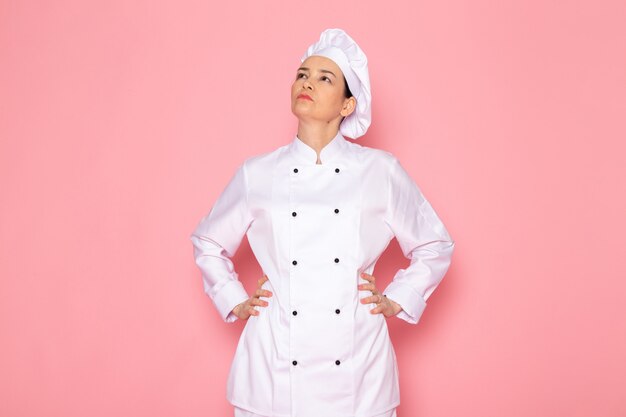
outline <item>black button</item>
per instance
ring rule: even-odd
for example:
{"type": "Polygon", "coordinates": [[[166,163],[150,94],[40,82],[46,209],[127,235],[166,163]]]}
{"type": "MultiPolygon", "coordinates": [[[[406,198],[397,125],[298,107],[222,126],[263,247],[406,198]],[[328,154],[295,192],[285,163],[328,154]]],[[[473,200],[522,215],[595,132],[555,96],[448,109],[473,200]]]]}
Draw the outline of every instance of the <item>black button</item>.
{"type": "Polygon", "coordinates": [[[339,168],[335,168],[335,172],[338,173],[340,172],[340,169],[339,168]]]}
{"type": "Polygon", "coordinates": [[[295,260],[293,260],[292,263],[293,265],[297,265],[297,261],[295,260]]]}
{"type": "Polygon", "coordinates": [[[340,314],[340,309],[336,309],[335,312],[336,314],[340,314]]]}
{"type": "Polygon", "coordinates": [[[292,216],[294,217],[298,214],[296,212],[292,212],[292,216]]]}
{"type": "Polygon", "coordinates": [[[292,362],[292,363],[294,366],[297,365],[297,361],[295,360],[293,361],[292,362]]]}
{"type": "Polygon", "coordinates": [[[336,213],[339,213],[339,209],[335,208],[337,209],[334,209],[335,214],[336,213]]]}
{"type": "Polygon", "coordinates": [[[297,167],[296,169],[295,167],[293,170],[294,173],[297,173],[298,171],[297,167]]]}
{"type": "Polygon", "coordinates": [[[338,360],[336,360],[335,363],[336,365],[340,365],[340,361],[338,360]]]}
{"type": "Polygon", "coordinates": [[[297,315],[297,311],[294,310],[292,313],[294,316],[297,315]]]}
{"type": "Polygon", "coordinates": [[[334,259],[335,263],[339,263],[339,259],[337,258],[334,259]]]}

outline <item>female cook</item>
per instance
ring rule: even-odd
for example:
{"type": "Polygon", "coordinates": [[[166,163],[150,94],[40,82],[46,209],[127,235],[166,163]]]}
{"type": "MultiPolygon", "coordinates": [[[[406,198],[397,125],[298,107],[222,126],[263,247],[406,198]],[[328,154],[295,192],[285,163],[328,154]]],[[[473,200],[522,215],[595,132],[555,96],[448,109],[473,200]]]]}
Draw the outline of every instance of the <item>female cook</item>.
{"type": "Polygon", "coordinates": [[[437,214],[395,156],[386,151],[358,145],[345,139],[344,135],[356,139],[364,134],[371,123],[371,98],[367,58],[356,42],[341,29],[327,29],[302,57],[291,87],[291,110],[298,119],[298,132],[291,142],[275,150],[246,159],[191,235],[195,260],[202,273],[204,288],[224,321],[247,320],[237,346],[227,381],[227,399],[234,407],[235,417],[394,417],[400,401],[397,362],[384,317],[395,316],[416,325],[428,299],[448,269],[455,244],[437,214]],[[247,294],[231,261],[245,234],[264,273],[253,296],[247,294]],[[383,292],[377,286],[373,272],[376,262],[394,236],[411,265],[398,271],[383,292]]]}

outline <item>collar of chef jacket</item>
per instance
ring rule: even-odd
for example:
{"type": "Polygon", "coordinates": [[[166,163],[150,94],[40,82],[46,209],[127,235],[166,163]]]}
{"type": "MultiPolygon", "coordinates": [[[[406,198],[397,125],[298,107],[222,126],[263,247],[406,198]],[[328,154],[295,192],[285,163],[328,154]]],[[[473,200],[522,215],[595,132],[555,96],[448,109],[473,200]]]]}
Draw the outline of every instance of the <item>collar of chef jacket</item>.
{"type": "MultiPolygon", "coordinates": [[[[342,134],[338,131],[335,137],[326,145],[320,150],[320,159],[323,164],[329,163],[335,160],[346,150],[349,143],[347,141],[342,134]]],[[[290,152],[300,161],[305,164],[316,164],[317,158],[317,151],[304,142],[296,135],[290,146],[290,152]]]]}

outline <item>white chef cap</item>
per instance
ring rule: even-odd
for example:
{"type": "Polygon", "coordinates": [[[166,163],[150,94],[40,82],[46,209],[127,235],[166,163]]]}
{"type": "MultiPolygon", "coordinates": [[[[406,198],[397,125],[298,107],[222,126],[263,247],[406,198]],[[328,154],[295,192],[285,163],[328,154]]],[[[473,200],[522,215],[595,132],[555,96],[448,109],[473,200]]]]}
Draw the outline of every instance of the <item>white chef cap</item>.
{"type": "Polygon", "coordinates": [[[365,134],[371,122],[371,95],[369,75],[366,55],[352,38],[342,29],[325,29],[321,34],[319,41],[310,46],[302,57],[301,62],[313,55],[323,56],[332,60],[339,66],[356,101],[356,109],[341,122],[340,130],[343,135],[355,139],[365,134]]]}

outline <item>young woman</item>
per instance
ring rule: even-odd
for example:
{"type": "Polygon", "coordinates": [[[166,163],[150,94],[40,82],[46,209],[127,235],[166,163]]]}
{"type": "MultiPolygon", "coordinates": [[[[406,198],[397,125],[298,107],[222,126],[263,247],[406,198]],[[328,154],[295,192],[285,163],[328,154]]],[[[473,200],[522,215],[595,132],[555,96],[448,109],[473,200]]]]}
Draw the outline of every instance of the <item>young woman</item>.
{"type": "Polygon", "coordinates": [[[195,261],[201,271],[205,290],[226,322],[246,320],[228,376],[227,395],[237,417],[394,417],[400,401],[397,361],[384,318],[394,316],[416,325],[428,299],[447,271],[455,245],[439,217],[395,156],[386,151],[358,145],[344,138],[356,139],[366,133],[371,121],[371,97],[366,55],[342,29],[327,29],[304,55],[294,77],[291,92],[292,113],[299,119],[297,133],[290,143],[267,153],[245,159],[211,209],[192,233],[195,261]],[[245,234],[264,274],[254,295],[246,294],[231,261],[245,234]],[[373,272],[376,262],[394,236],[411,265],[398,271],[384,291],[377,287],[373,272]]]}

